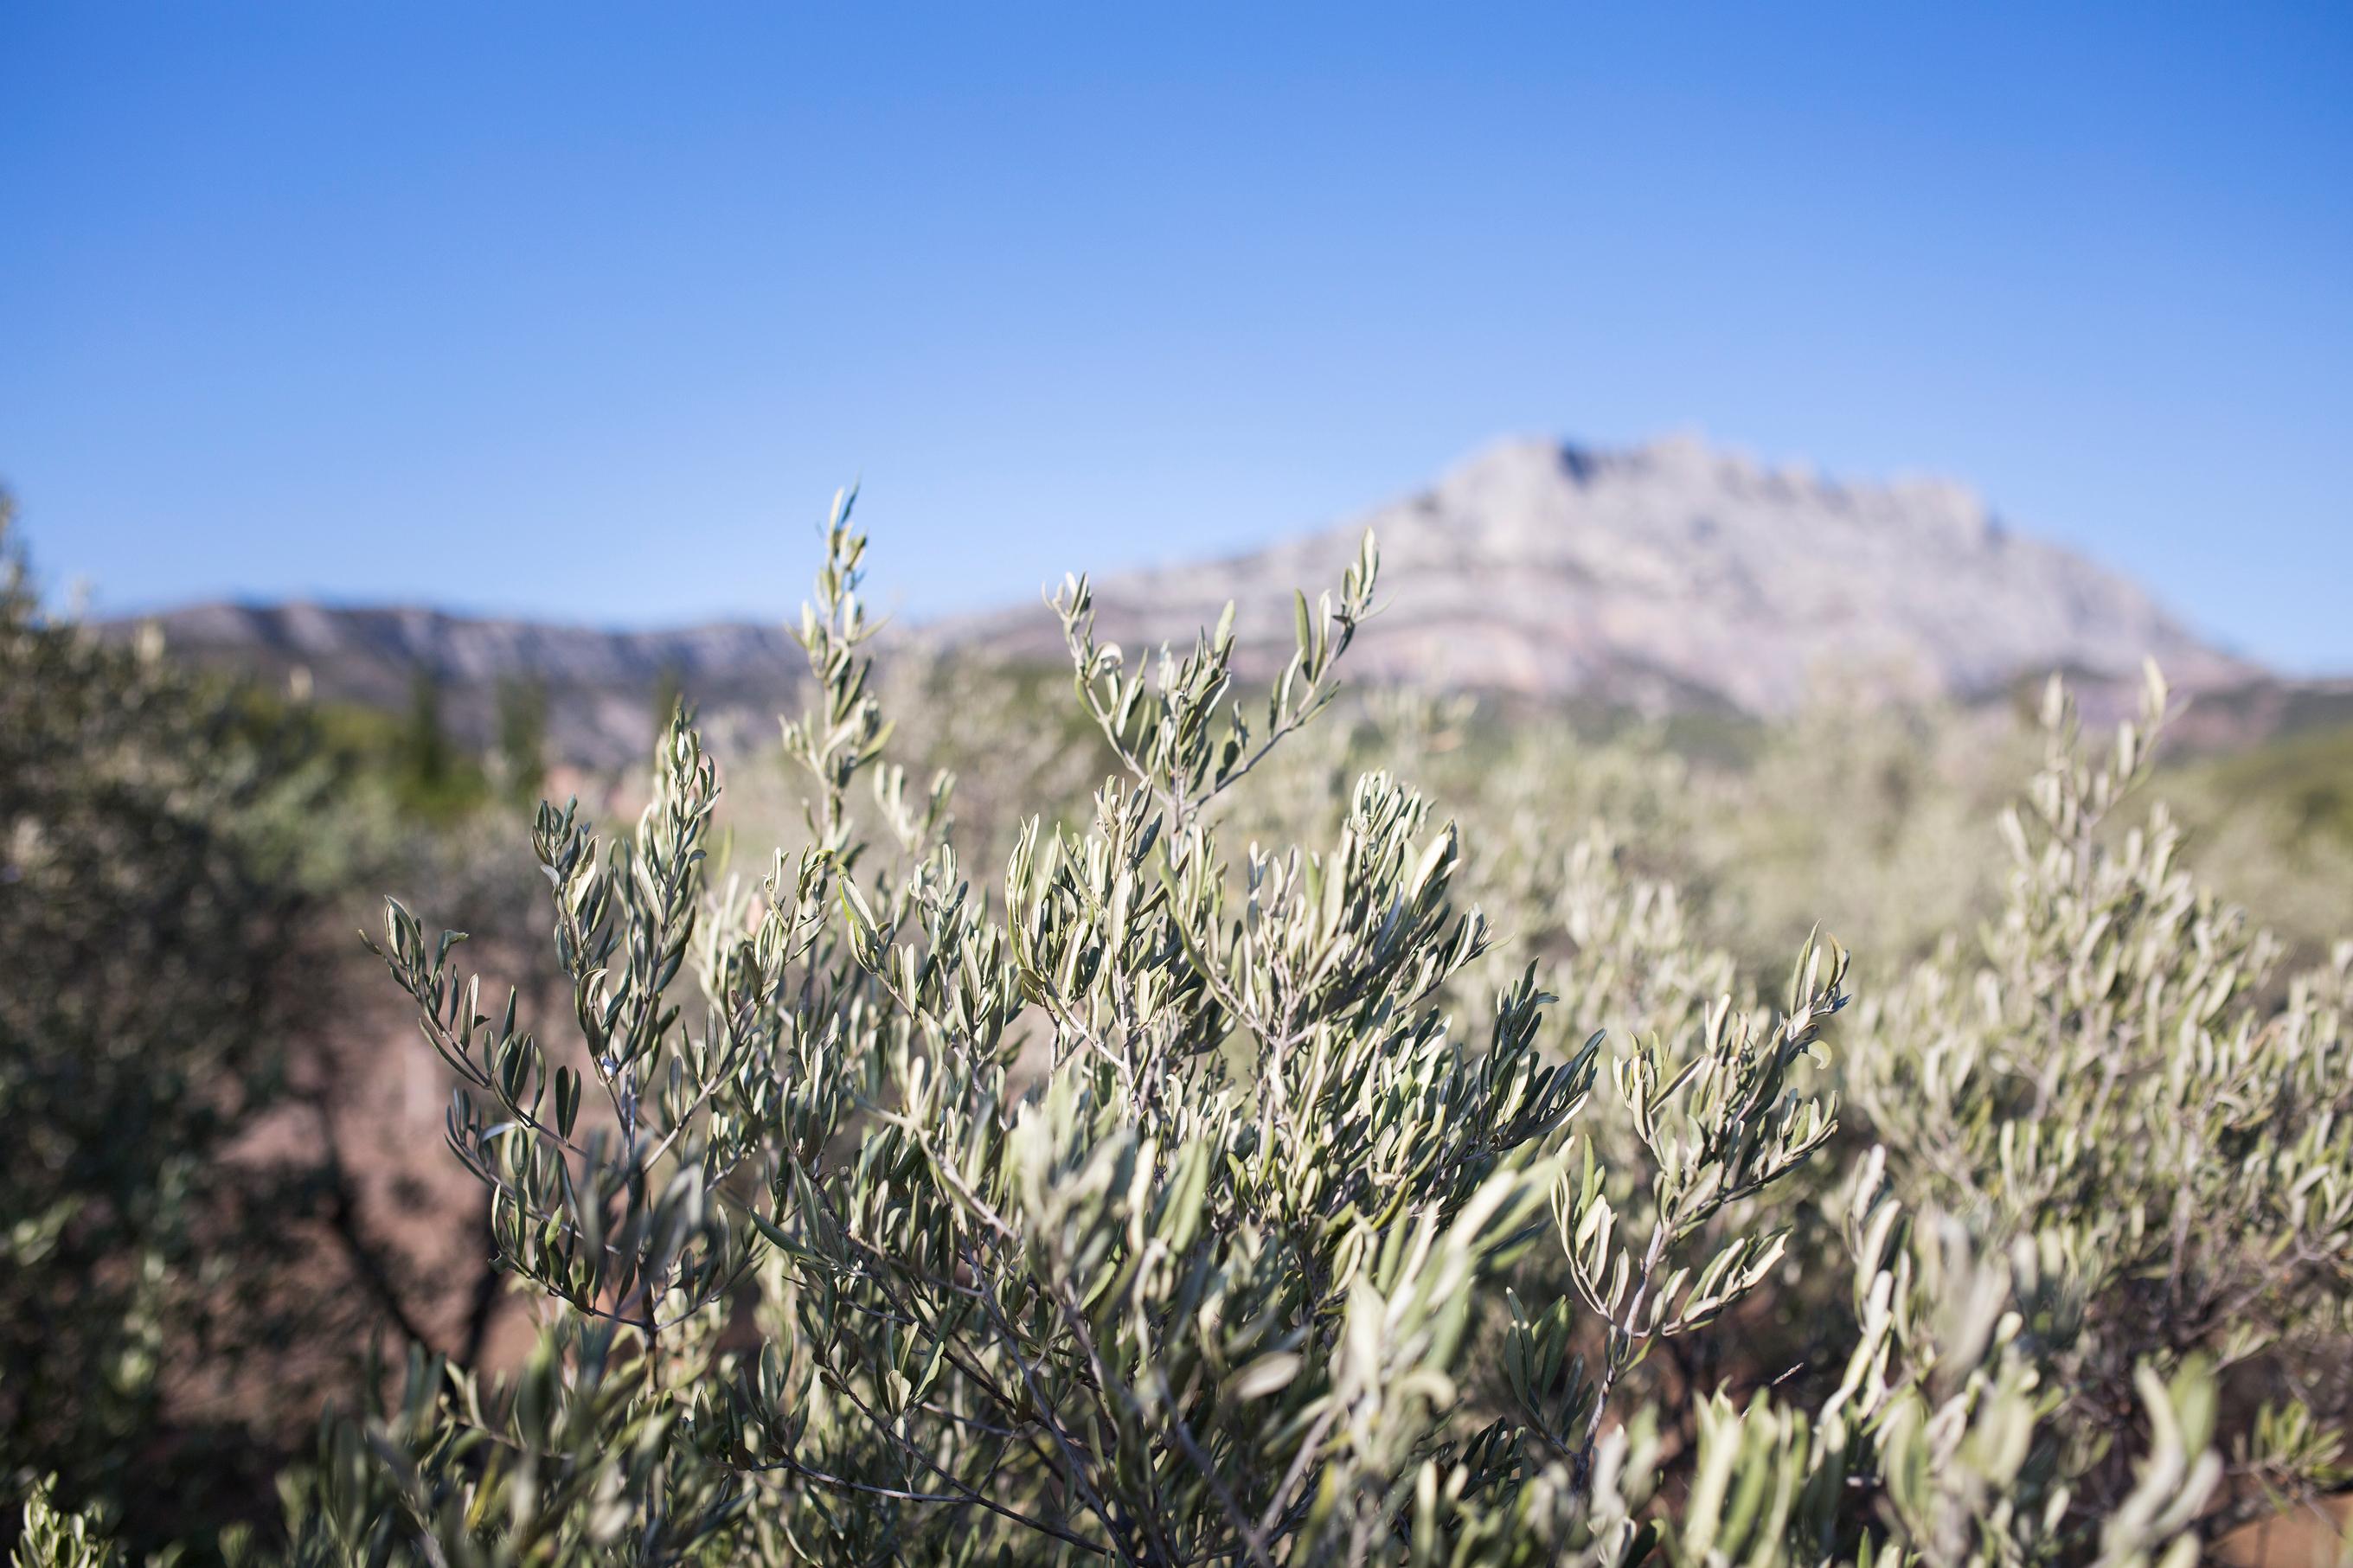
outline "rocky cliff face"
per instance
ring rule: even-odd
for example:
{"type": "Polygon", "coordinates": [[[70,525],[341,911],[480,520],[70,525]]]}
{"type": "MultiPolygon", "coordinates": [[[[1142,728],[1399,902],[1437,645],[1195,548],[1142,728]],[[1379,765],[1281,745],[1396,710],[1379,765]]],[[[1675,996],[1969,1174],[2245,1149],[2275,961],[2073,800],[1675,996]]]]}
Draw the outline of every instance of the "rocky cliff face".
{"type": "MultiPolygon", "coordinates": [[[[2061,549],[2008,531],[1968,490],[1944,481],[1851,486],[1795,469],[1770,469],[1684,437],[1620,451],[1592,451],[1542,439],[1506,440],[1474,455],[1427,489],[1350,523],[1249,555],[1122,574],[1096,584],[1103,635],[1129,646],[1186,640],[1233,597],[1243,644],[1278,662],[1291,647],[1290,589],[1332,583],[1367,525],[1382,544],[1384,607],[1349,658],[1354,679],[1419,681],[1662,710],[1703,706],[1769,716],[1793,709],[1814,688],[1969,699],[2052,668],[2123,678],[2153,655],[2184,689],[2241,686],[2262,672],[2198,638],[2126,579],[2061,549]]],[[[575,760],[601,763],[634,758],[650,731],[648,700],[668,674],[681,680],[721,727],[764,732],[806,668],[783,626],[718,625],[669,632],[619,633],[402,609],[339,610],[291,604],[271,607],[200,606],[161,616],[168,641],[192,656],[280,677],[301,666],[322,694],[389,705],[403,700],[417,668],[439,675],[459,731],[485,730],[496,682],[528,676],[549,689],[554,744],[575,760]]],[[[1060,659],[1054,620],[1036,605],[934,623],[916,639],[987,657],[1060,659]]]]}
{"type": "MultiPolygon", "coordinates": [[[[1968,489],[1941,480],[1863,487],[1756,465],[1683,438],[1609,453],[1530,439],[1504,441],[1475,455],[1427,489],[1342,527],[1246,557],[1125,574],[1095,584],[1104,635],[1132,644],[1185,637],[1235,596],[1242,641],[1288,653],[1291,587],[1333,581],[1366,525],[1381,542],[1385,608],[1349,657],[1355,674],[1551,696],[1573,694],[1652,709],[1706,704],[1757,714],[1786,712],[1822,683],[1919,696],[1973,697],[2051,668],[2125,676],[2151,655],[2185,688],[2239,683],[2258,672],[2193,637],[2129,581],[2054,546],[2009,532],[1968,489]]],[[[1010,615],[944,625],[934,635],[1044,653],[1055,628],[1010,615]]]]}

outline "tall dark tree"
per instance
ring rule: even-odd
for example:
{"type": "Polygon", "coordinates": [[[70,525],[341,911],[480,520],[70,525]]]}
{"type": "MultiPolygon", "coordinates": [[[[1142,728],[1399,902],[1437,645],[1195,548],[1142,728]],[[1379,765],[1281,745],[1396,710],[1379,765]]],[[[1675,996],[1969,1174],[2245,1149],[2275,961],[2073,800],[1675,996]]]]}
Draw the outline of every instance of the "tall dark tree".
{"type": "Polygon", "coordinates": [[[544,682],[533,675],[502,679],[497,690],[497,736],[495,756],[501,790],[515,803],[527,807],[537,801],[547,772],[548,692],[544,682]]]}

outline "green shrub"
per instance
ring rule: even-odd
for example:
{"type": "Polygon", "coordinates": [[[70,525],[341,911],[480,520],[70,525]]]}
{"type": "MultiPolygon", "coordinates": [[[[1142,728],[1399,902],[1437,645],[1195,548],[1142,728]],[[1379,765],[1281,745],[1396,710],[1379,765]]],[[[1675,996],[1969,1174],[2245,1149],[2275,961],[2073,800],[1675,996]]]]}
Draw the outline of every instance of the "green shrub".
{"type": "Polygon", "coordinates": [[[0,1490],[9,1495],[54,1472],[67,1499],[107,1495],[141,1528],[200,1517],[224,1493],[268,1482],[267,1447],[234,1417],[196,1419],[166,1409],[166,1392],[227,1371],[245,1352],[285,1350],[288,1301],[259,1293],[286,1227],[264,1173],[227,1159],[235,1142],[283,1092],[283,1041],[308,1023],[318,996],[304,954],[318,904],[300,876],[280,806],[306,756],[300,734],[261,718],[236,693],[196,683],[172,668],[153,644],[121,647],[43,618],[0,518],[0,1490]]]}
{"type": "Polygon", "coordinates": [[[370,1044],[345,984],[364,962],[346,941],[345,889],[425,878],[446,905],[481,905],[465,873],[476,866],[522,872],[445,828],[429,838],[396,799],[396,781],[355,746],[347,718],[178,667],[151,632],[125,644],[42,613],[0,512],[0,1552],[18,1534],[16,1500],[39,1483],[140,1550],[275,1512],[277,1470],[306,1443],[326,1388],[343,1389],[375,1335],[414,1332],[408,1310],[427,1298],[359,1208],[358,1190],[380,1173],[344,1169],[334,1133],[352,1051],[370,1044]]]}
{"type": "MultiPolygon", "coordinates": [[[[985,889],[963,868],[945,776],[923,787],[894,762],[859,591],[865,545],[840,504],[801,630],[814,695],[783,742],[803,781],[802,843],[748,880],[708,876],[722,773],[679,706],[633,833],[605,839],[571,806],[541,806],[533,833],[571,1005],[562,1042],[539,1037],[400,903],[387,906],[380,951],[459,1087],[446,1137],[489,1194],[495,1257],[540,1311],[539,1348],[512,1379],[486,1381],[418,1353],[287,1483],[286,1557],[307,1563],[2187,1563],[2249,1508],[2336,1483],[2353,1158],[2346,960],[2307,981],[2270,985],[2271,948],[2189,882],[2161,815],[2132,832],[2107,819],[2141,779],[2164,696],[2095,763],[2054,700],[2046,764],[2001,830],[2014,866],[2002,911],[1852,1010],[1846,953],[1810,937],[1769,1005],[1689,923],[1685,900],[1580,813],[1545,809],[1546,774],[1504,769],[1496,846],[1482,850],[1368,752],[1409,735],[1429,763],[1460,716],[1404,698],[1318,729],[1378,568],[1369,538],[1335,593],[1297,602],[1295,651],[1269,690],[1238,693],[1229,621],[1149,658],[1099,644],[1085,578],[1057,594],[1081,712],[1115,766],[1075,823],[1030,816],[985,889]],[[1514,954],[1465,895],[1475,880],[1514,913],[1514,954]],[[1317,847],[1231,832],[1245,814],[1317,847]]],[[[1813,870],[1834,878],[1841,825],[1824,821],[1813,870]]]]}
{"type": "Polygon", "coordinates": [[[2010,862],[2009,899],[1972,949],[1952,942],[1890,991],[1855,1032],[1848,1077],[1900,1193],[1963,1218],[1983,1246],[2034,1250],[2067,1293],[2043,1349],[2056,1397],[2052,1415],[2080,1488],[2105,1499],[2126,1485],[2111,1451],[2138,1366],[2244,1369],[2236,1384],[2257,1405],[2233,1457],[2250,1478],[2296,1495],[2344,1482],[2333,1436],[2347,1414],[2353,1270],[2353,942],[2316,970],[2278,984],[2279,945],[2200,887],[2181,864],[2181,834],[2162,804],[2128,824],[2119,818],[2147,778],[2168,695],[2153,668],[2139,721],[2121,725],[2110,749],[2086,756],[2066,694],[2054,679],[2043,705],[2047,755],[2023,798],[1999,821],[2010,862]]]}

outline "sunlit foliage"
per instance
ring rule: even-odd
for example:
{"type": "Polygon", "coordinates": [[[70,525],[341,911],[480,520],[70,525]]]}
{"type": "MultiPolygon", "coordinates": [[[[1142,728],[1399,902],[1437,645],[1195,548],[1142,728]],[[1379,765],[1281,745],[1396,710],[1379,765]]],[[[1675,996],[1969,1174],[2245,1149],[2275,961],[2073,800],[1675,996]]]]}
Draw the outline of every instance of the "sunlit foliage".
{"type": "MultiPolygon", "coordinates": [[[[235,1543],[253,1562],[511,1563],[2189,1563],[2229,1523],[2337,1485],[2353,1264],[2353,955],[2283,981],[2275,946],[2185,872],[2171,819],[2139,801],[2168,700],[2153,673],[2142,717],[2094,746],[2054,685],[2041,768],[1974,851],[2007,867],[1989,919],[1871,972],[1825,935],[1793,940],[1784,984],[1760,992],[1672,879],[1603,819],[1622,801],[1700,834],[1707,795],[1657,752],[1618,751],[1617,776],[1523,749],[1474,782],[1442,760],[1468,714],[1410,696],[1332,711],[1345,652],[1377,598],[1370,537],[1332,592],[1297,598],[1290,657],[1264,686],[1240,679],[1230,616],[1182,648],[1125,649],[1101,640],[1086,578],[1054,593],[1086,755],[1109,765],[1082,810],[1020,818],[986,872],[965,860],[953,777],[913,777],[872,658],[861,536],[841,501],[798,633],[811,677],[781,739],[801,803],[794,847],[713,876],[723,776],[683,701],[669,712],[634,828],[608,836],[575,803],[540,807],[532,835],[567,1004],[554,1031],[465,967],[463,940],[388,903],[376,945],[456,1086],[446,1142],[488,1195],[494,1258],[539,1315],[538,1349],[515,1376],[486,1379],[418,1352],[287,1482],[283,1538],[235,1543]]],[[[1785,862],[1834,881],[1852,822],[1827,814],[1785,862]]],[[[998,772],[1046,784],[1053,768],[1023,752],[998,772]]]]}

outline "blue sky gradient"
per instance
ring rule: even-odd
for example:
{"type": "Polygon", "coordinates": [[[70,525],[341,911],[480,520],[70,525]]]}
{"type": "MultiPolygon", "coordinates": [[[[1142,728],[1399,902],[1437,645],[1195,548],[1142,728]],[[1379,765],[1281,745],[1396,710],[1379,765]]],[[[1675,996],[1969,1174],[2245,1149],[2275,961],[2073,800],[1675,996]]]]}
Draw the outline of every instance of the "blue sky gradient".
{"type": "Polygon", "coordinates": [[[1257,543],[1385,500],[1493,435],[1533,430],[1608,444],[1678,429],[1855,479],[1935,470],[1968,479],[2011,521],[2133,572],[2203,630],[2291,670],[2353,668],[2353,5],[952,8],[15,3],[0,21],[0,466],[46,579],[90,578],[102,610],[218,595],[412,600],[624,625],[782,614],[800,597],[832,487],[862,476],[879,597],[914,616],[1028,597],[1050,577],[1257,543]]]}

